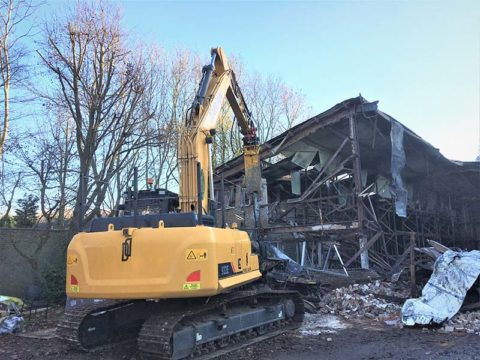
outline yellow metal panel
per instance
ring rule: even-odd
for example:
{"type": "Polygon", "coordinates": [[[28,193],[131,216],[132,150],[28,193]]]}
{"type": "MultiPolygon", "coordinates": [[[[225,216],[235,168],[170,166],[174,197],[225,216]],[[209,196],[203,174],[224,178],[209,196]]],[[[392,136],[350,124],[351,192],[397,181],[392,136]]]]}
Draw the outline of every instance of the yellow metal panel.
{"type": "Polygon", "coordinates": [[[227,289],[248,283],[259,278],[257,277],[260,275],[259,271],[251,271],[253,272],[248,272],[243,274],[230,277],[223,279],[220,280],[219,283],[221,289],[227,289]]]}
{"type": "Polygon", "coordinates": [[[73,238],[68,248],[67,279],[66,289],[68,296],[75,298],[136,299],[194,297],[215,295],[227,289],[258,279],[261,275],[258,269],[258,257],[251,253],[250,242],[247,234],[243,231],[198,226],[179,228],[146,228],[134,229],[131,236],[124,236],[122,231],[113,231],[94,233],[80,233],[73,238]],[[248,249],[250,267],[242,265],[242,269],[235,269],[238,273],[228,278],[227,282],[218,278],[218,265],[222,263],[236,263],[248,249]],[[131,239],[131,256],[126,260],[122,260],[122,247],[127,239],[131,239]],[[200,271],[200,281],[188,281],[188,276],[197,271],[200,271]],[[187,259],[191,251],[196,259],[187,259]],[[72,284],[72,274],[75,280],[72,284]]]}

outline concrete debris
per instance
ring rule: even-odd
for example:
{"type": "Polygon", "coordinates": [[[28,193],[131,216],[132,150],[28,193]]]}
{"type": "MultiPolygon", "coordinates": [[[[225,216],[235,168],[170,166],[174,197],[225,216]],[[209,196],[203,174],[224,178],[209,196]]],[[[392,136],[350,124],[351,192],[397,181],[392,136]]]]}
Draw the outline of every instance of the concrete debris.
{"type": "Polygon", "coordinates": [[[366,284],[354,284],[347,287],[338,288],[329,293],[324,296],[318,306],[320,312],[326,314],[340,315],[346,318],[353,317],[363,317],[380,320],[391,319],[399,316],[400,306],[392,301],[400,302],[408,296],[408,290],[399,288],[399,285],[385,282],[377,281],[366,284]]]}
{"type": "Polygon", "coordinates": [[[445,322],[439,332],[443,332],[447,333],[452,332],[456,332],[475,333],[480,335],[480,311],[476,311],[474,312],[458,313],[451,319],[445,322]]]}
{"type": "Polygon", "coordinates": [[[452,332],[454,331],[454,327],[452,326],[446,326],[442,329],[447,333],[452,332]]]}
{"type": "MultiPolygon", "coordinates": [[[[408,298],[410,291],[407,284],[383,282],[378,280],[371,283],[363,284],[354,284],[347,287],[337,288],[324,295],[317,305],[318,314],[306,314],[304,324],[300,330],[301,335],[336,334],[337,330],[347,328],[351,326],[346,320],[351,319],[368,319],[378,321],[388,326],[404,328],[401,316],[401,305],[408,298]]],[[[453,318],[444,322],[441,327],[423,327],[422,332],[433,332],[446,333],[461,332],[480,335],[480,310],[457,313],[453,318]]]]}
{"type": "Polygon", "coordinates": [[[333,334],[337,333],[337,330],[342,330],[350,327],[350,325],[343,322],[341,318],[337,316],[326,314],[305,314],[304,322],[299,330],[301,335],[310,336],[316,336],[322,334],[333,334]]]}
{"type": "Polygon", "coordinates": [[[398,318],[396,319],[386,320],[383,322],[387,325],[392,326],[398,326],[400,324],[400,320],[398,318]]]}

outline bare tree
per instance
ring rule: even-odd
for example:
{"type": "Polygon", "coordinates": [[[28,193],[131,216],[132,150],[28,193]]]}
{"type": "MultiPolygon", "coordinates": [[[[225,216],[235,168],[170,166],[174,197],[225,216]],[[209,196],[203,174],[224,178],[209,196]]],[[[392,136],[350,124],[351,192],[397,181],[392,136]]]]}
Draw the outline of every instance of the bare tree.
{"type": "Polygon", "coordinates": [[[238,127],[235,123],[235,119],[229,104],[226,100],[221,107],[220,117],[217,122],[215,140],[213,144],[212,150],[213,166],[216,167],[222,164],[240,154],[242,150],[242,142],[240,133],[238,127]]]}
{"type": "Polygon", "coordinates": [[[74,157],[73,147],[74,141],[73,123],[67,119],[59,117],[48,122],[49,129],[43,125],[39,125],[36,129],[25,132],[16,152],[16,156],[21,162],[26,170],[26,176],[28,182],[39,189],[40,209],[43,219],[46,221],[48,228],[52,228],[53,219],[58,218],[57,222],[59,227],[63,229],[65,217],[65,210],[67,203],[67,182],[72,170],[72,164],[74,157]],[[37,139],[34,143],[28,140],[33,138],[37,139]]]}
{"type": "Polygon", "coordinates": [[[0,125],[0,161],[3,157],[4,147],[7,139],[10,123],[10,110],[11,96],[10,91],[12,85],[19,83],[25,78],[26,62],[25,63],[26,52],[25,48],[22,44],[22,39],[30,35],[30,28],[23,26],[24,21],[31,16],[35,9],[31,0],[0,0],[0,70],[2,94],[1,102],[3,109],[0,125]]]}
{"type": "Polygon", "coordinates": [[[305,97],[301,92],[294,90],[285,84],[281,78],[270,76],[263,77],[259,73],[255,73],[246,79],[245,86],[245,97],[252,112],[258,128],[261,142],[264,142],[284,131],[290,128],[295,122],[299,121],[302,117],[307,115],[308,111],[305,101],[305,97]]]}
{"type": "Polygon", "coordinates": [[[45,99],[59,108],[68,112],[75,124],[76,146],[79,162],[79,172],[78,193],[83,195],[76,198],[71,229],[72,233],[77,231],[79,223],[87,222],[95,216],[100,214],[110,180],[125,166],[132,151],[145,145],[148,137],[145,133],[147,122],[153,115],[142,111],[142,103],[148,82],[145,77],[145,68],[141,51],[132,51],[126,45],[126,37],[121,28],[118,10],[107,4],[100,2],[78,3],[74,11],[64,18],[46,26],[45,31],[45,49],[40,55],[45,65],[56,81],[56,85],[51,92],[42,94],[45,99]]]}
{"type": "Polygon", "coordinates": [[[59,228],[64,228],[65,224],[66,208],[71,201],[73,195],[71,189],[70,192],[68,186],[73,185],[68,182],[73,169],[73,163],[76,158],[76,155],[74,151],[75,141],[75,123],[70,119],[64,119],[58,116],[50,127],[50,130],[53,146],[56,150],[52,155],[56,165],[55,169],[56,179],[58,186],[58,221],[57,223],[59,228]]]}
{"type": "MultiPolygon", "coordinates": [[[[123,193],[126,191],[127,187],[133,183],[134,171],[135,167],[139,169],[139,178],[141,179],[144,174],[145,167],[142,166],[145,162],[141,156],[144,146],[140,149],[136,149],[132,151],[129,157],[129,161],[120,169],[110,181],[102,208],[102,214],[109,216],[114,216],[117,209],[121,201],[123,193]]],[[[120,159],[118,159],[118,165],[120,168],[120,159]]]]}
{"type": "MultiPolygon", "coordinates": [[[[262,143],[290,128],[297,122],[308,115],[309,110],[305,103],[305,97],[302,93],[291,88],[279,77],[264,76],[257,72],[250,75],[245,74],[242,63],[238,58],[234,58],[231,65],[235,72],[246,99],[247,104],[257,127],[259,136],[262,143]]],[[[242,140],[239,130],[229,106],[225,103],[218,123],[213,154],[215,167],[241,154],[242,148],[242,140]]]]}
{"type": "Polygon", "coordinates": [[[3,211],[0,218],[0,227],[8,227],[12,225],[11,222],[10,213],[12,209],[13,201],[15,195],[21,184],[22,176],[22,172],[11,173],[3,171],[0,174],[0,180],[1,184],[0,191],[0,207],[3,208],[3,211]]]}
{"type": "Polygon", "coordinates": [[[192,104],[199,78],[198,71],[200,62],[198,56],[186,50],[179,49],[170,54],[166,54],[162,57],[156,55],[151,59],[156,69],[155,73],[156,87],[150,87],[151,106],[156,109],[154,117],[150,124],[149,132],[154,135],[152,143],[145,150],[146,165],[145,176],[153,178],[156,186],[168,188],[178,183],[177,174],[177,147],[178,135],[183,124],[188,107],[192,104]]]}

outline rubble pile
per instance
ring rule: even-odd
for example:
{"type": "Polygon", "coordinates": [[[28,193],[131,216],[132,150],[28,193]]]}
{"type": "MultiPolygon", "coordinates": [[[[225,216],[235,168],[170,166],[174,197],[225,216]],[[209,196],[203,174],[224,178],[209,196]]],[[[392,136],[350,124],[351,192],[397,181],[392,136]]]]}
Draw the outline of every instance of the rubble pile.
{"type": "Polygon", "coordinates": [[[480,311],[475,311],[473,312],[457,313],[453,318],[444,322],[442,328],[437,331],[441,332],[451,332],[456,331],[460,332],[473,333],[480,335],[480,311]]]}
{"type": "Polygon", "coordinates": [[[410,296],[410,289],[408,284],[399,282],[400,283],[385,282],[379,281],[381,280],[377,280],[371,283],[359,285],[355,284],[351,286],[357,285],[363,293],[370,293],[387,297],[394,298],[400,301],[406,299],[410,296]]]}
{"type": "Polygon", "coordinates": [[[354,284],[347,287],[339,288],[333,290],[324,296],[318,305],[319,312],[326,314],[340,315],[346,318],[353,317],[364,317],[382,320],[398,317],[401,308],[400,304],[408,295],[408,290],[400,288],[396,284],[378,281],[366,284],[354,284]],[[393,302],[393,300],[397,300],[399,304],[393,302]]]}

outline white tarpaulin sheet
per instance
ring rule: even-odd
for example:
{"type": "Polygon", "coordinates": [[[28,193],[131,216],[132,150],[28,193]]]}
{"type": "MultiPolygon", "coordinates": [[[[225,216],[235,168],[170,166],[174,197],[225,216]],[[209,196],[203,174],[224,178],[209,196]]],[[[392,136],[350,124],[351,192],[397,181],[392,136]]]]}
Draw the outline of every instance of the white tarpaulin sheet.
{"type": "Polygon", "coordinates": [[[0,295],[0,335],[16,332],[21,330],[23,322],[23,317],[21,316],[19,308],[23,307],[23,300],[14,297],[4,296],[0,295]]]}
{"type": "Polygon", "coordinates": [[[408,299],[402,307],[402,322],[406,325],[411,326],[417,324],[425,325],[432,323],[441,323],[451,318],[458,312],[462,305],[467,292],[476,280],[480,273],[480,251],[458,252],[448,250],[436,260],[431,278],[422,290],[422,296],[417,299],[408,299]]]}
{"type": "Polygon", "coordinates": [[[22,316],[12,315],[11,315],[0,318],[0,335],[1,335],[18,332],[21,330],[23,323],[24,320],[22,316]]]}

